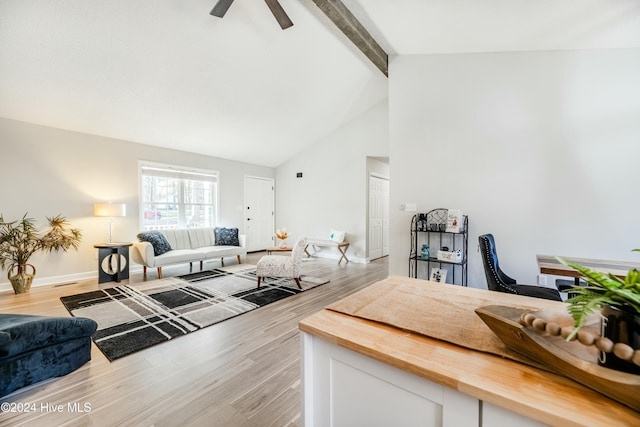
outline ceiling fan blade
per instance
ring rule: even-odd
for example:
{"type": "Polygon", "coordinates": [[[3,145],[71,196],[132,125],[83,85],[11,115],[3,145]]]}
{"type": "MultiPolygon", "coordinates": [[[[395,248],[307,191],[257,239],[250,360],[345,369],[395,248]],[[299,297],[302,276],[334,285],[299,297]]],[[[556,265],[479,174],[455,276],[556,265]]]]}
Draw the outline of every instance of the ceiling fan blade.
{"type": "Polygon", "coordinates": [[[279,3],[278,0],[265,0],[266,3],[274,16],[283,30],[293,26],[293,23],[287,15],[284,10],[279,3]]]}
{"type": "Polygon", "coordinates": [[[218,0],[218,1],[209,14],[220,18],[224,17],[225,14],[234,0],[218,0]]]}

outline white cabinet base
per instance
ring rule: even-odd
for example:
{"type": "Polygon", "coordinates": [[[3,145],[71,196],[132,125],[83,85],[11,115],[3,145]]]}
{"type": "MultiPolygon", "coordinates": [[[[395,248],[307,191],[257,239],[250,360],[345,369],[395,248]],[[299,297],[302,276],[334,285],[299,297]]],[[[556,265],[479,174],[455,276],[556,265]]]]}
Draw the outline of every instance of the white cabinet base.
{"type": "Polygon", "coordinates": [[[539,426],[543,425],[492,405],[483,406],[479,400],[345,348],[336,345],[310,334],[302,332],[303,409],[304,427],[380,427],[397,426],[470,427],[539,426]]]}

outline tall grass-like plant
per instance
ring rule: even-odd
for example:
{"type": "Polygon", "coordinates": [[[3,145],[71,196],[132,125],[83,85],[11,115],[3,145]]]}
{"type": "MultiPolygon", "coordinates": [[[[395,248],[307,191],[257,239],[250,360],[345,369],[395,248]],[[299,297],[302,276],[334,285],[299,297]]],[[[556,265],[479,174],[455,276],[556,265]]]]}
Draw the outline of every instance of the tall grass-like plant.
{"type": "MultiPolygon", "coordinates": [[[[573,296],[566,301],[569,303],[568,310],[574,321],[574,329],[568,340],[572,340],[590,315],[600,310],[607,305],[635,314],[640,314],[640,271],[632,268],[623,279],[611,274],[606,274],[595,271],[576,263],[557,257],[558,261],[581,273],[587,286],[574,286],[568,292],[573,296]]],[[[640,248],[633,250],[640,252],[640,248]]]]}
{"type": "MultiPolygon", "coordinates": [[[[71,249],[78,250],[82,235],[80,229],[69,228],[69,223],[63,216],[47,217],[49,228],[45,231],[40,231],[36,226],[34,220],[25,214],[21,220],[7,222],[0,213],[0,267],[9,271],[9,278],[16,289],[14,282],[11,278],[20,275],[26,275],[27,266],[31,266],[35,275],[35,268],[28,263],[32,255],[39,251],[49,252],[56,251],[67,251],[71,249]],[[12,270],[16,270],[16,274],[12,276],[12,270]]],[[[27,288],[31,286],[29,281],[27,288]]]]}

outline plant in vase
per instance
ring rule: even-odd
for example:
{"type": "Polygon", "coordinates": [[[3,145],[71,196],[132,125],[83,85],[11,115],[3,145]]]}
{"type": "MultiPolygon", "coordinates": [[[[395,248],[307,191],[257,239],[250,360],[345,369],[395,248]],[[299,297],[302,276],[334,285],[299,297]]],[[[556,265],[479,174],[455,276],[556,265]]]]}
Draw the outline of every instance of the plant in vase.
{"type": "Polygon", "coordinates": [[[50,252],[55,251],[61,251],[65,252],[71,249],[77,250],[82,237],[80,230],[67,227],[69,224],[65,218],[59,215],[54,217],[47,217],[49,228],[46,232],[38,230],[33,219],[27,218],[27,214],[20,220],[5,222],[3,215],[0,214],[0,268],[8,270],[8,278],[12,284],[15,294],[29,292],[36,270],[34,266],[28,263],[31,256],[38,251],[50,252]],[[32,273],[27,273],[30,268],[32,273]]]}
{"type": "Polygon", "coordinates": [[[280,228],[282,229],[277,229],[275,234],[276,238],[280,239],[281,241],[279,245],[280,248],[286,248],[287,246],[286,241],[285,241],[288,236],[288,233],[285,228],[280,228]]]}
{"type": "Polygon", "coordinates": [[[430,249],[428,244],[423,244],[422,246],[421,253],[422,259],[428,259],[430,255],[430,249]]]}
{"type": "Polygon", "coordinates": [[[640,271],[632,269],[622,278],[610,274],[606,274],[595,271],[576,263],[559,258],[560,262],[581,273],[587,286],[574,286],[568,291],[571,296],[568,300],[568,311],[574,321],[574,330],[566,339],[573,340],[590,315],[599,311],[602,315],[601,328],[602,337],[607,339],[595,343],[599,350],[599,363],[604,366],[635,373],[640,373],[640,271]]]}

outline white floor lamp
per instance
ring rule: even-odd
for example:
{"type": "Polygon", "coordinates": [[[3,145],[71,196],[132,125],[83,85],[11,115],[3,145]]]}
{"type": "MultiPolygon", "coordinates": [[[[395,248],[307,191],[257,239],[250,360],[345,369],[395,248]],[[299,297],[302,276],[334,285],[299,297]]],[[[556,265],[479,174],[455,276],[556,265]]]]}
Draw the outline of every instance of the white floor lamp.
{"type": "Polygon", "coordinates": [[[109,234],[108,243],[113,243],[112,236],[112,223],[114,217],[122,217],[126,216],[126,204],[104,203],[94,203],[94,216],[101,217],[109,217],[109,234]]]}

